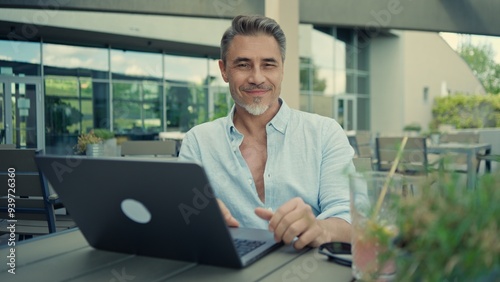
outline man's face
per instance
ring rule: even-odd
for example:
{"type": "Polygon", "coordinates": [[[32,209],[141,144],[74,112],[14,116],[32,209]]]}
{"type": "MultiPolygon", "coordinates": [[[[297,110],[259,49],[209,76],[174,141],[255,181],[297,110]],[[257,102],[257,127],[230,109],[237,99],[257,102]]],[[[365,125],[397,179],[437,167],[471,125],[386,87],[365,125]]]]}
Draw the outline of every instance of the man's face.
{"type": "Polygon", "coordinates": [[[225,63],[220,59],[219,65],[224,81],[229,83],[230,90],[232,97],[237,105],[245,109],[252,115],[262,115],[272,104],[277,102],[281,89],[281,84],[283,77],[283,64],[278,43],[272,36],[265,35],[247,36],[237,35],[233,40],[229,46],[225,63]]]}

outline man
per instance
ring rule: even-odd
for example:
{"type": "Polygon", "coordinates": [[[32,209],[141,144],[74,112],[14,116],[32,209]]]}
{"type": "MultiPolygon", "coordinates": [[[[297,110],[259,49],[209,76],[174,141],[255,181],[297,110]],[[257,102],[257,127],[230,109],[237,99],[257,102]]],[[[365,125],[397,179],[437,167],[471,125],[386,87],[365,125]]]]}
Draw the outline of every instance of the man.
{"type": "Polygon", "coordinates": [[[325,242],[336,241],[350,242],[351,231],[349,209],[348,173],[354,170],[352,159],[354,153],[342,128],[334,119],[290,109],[280,96],[285,56],[285,34],[274,20],[261,16],[237,16],[223,36],[221,42],[221,58],[219,66],[224,81],[228,83],[235,105],[228,116],[196,126],[185,135],[178,160],[199,162],[204,167],[228,225],[268,229],[273,232],[275,239],[300,249],[309,246],[316,247],[325,242]]]}

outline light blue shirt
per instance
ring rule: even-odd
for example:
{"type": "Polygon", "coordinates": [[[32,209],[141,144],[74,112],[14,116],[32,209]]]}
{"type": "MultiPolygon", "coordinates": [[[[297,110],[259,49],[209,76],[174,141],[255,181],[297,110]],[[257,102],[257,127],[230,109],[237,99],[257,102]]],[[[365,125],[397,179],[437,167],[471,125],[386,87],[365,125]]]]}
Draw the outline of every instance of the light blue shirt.
{"type": "Polygon", "coordinates": [[[295,197],[299,197],[312,207],[313,213],[320,219],[338,217],[350,222],[350,199],[348,174],[355,170],[352,161],[354,151],[350,145],[344,131],[338,123],[333,119],[292,109],[281,99],[282,104],[278,114],[266,125],[267,139],[267,161],[264,172],[265,204],[259,199],[251,172],[239,149],[244,137],[234,126],[233,119],[235,108],[225,117],[195,126],[184,137],[178,161],[197,162],[203,166],[217,198],[223,201],[242,227],[267,229],[269,223],[259,218],[254,212],[255,207],[269,208],[275,211],[286,202],[295,197]]]}

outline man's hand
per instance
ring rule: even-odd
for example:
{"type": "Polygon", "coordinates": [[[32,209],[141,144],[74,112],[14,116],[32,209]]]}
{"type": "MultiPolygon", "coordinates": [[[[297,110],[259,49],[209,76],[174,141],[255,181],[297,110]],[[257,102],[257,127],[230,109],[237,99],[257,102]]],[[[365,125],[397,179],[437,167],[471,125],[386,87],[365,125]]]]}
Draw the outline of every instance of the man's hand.
{"type": "Polygon", "coordinates": [[[230,227],[239,227],[239,223],[231,214],[229,210],[223,202],[219,199],[217,199],[217,201],[227,225],[230,227]]]}
{"type": "Polygon", "coordinates": [[[319,247],[321,244],[332,241],[350,241],[350,224],[343,220],[338,218],[330,218],[323,220],[318,220],[313,213],[311,207],[305,203],[301,198],[295,198],[283,204],[273,215],[273,212],[263,208],[256,208],[255,213],[261,218],[269,221],[269,230],[274,233],[274,237],[277,242],[282,241],[286,244],[293,244],[294,248],[301,249],[307,246],[314,247],[319,247]],[[299,239],[293,242],[296,237],[299,239]]]}

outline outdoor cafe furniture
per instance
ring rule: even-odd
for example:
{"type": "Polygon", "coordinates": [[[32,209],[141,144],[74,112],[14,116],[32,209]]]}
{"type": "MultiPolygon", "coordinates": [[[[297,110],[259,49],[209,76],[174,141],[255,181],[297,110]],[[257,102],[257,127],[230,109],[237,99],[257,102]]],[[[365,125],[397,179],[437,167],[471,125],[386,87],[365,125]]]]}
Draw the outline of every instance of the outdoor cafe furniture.
{"type": "MultiPolygon", "coordinates": [[[[333,281],[352,281],[351,268],[330,262],[325,255],[319,254],[317,249],[306,249],[299,251],[294,250],[291,246],[283,246],[247,267],[243,269],[235,269],[218,267],[187,262],[97,250],[89,246],[79,229],[77,228],[21,242],[16,243],[15,258],[16,266],[14,275],[8,272],[7,255],[1,255],[0,260],[0,281],[49,281],[53,282],[62,281],[82,282],[91,281],[333,281]]],[[[7,254],[9,246],[1,246],[0,253],[7,254]]]]}
{"type": "Polygon", "coordinates": [[[474,189],[475,187],[477,175],[477,159],[480,154],[484,151],[484,155],[489,155],[491,151],[491,144],[485,143],[475,143],[471,144],[461,143],[442,143],[438,144],[432,144],[427,147],[427,152],[429,153],[438,154],[442,155],[447,153],[451,153],[466,154],[466,163],[467,185],[467,189],[474,189]]]}

